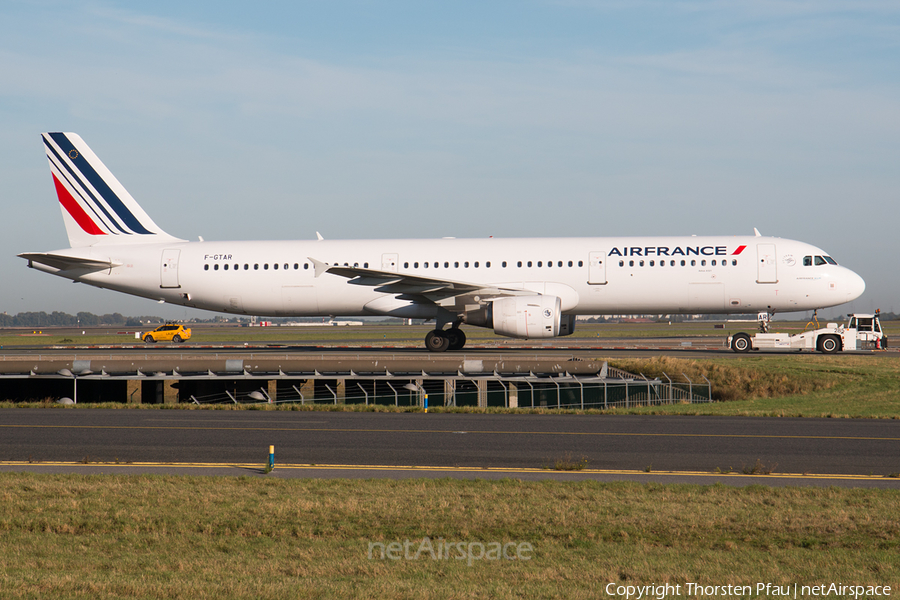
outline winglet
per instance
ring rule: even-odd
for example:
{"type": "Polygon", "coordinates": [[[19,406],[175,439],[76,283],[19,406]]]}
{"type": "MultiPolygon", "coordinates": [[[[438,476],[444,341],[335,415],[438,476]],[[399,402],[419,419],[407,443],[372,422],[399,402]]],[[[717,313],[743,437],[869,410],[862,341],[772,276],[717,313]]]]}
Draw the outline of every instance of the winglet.
{"type": "Polygon", "coordinates": [[[762,237],[762,235],[757,228],[754,227],[754,233],[756,237],[762,237]]]}
{"type": "Polygon", "coordinates": [[[320,241],[324,240],[323,236],[317,231],[316,232],[317,240],[320,241]]]}
{"type": "Polygon", "coordinates": [[[313,263],[315,271],[315,277],[318,278],[322,274],[326,272],[331,267],[328,264],[317,260],[311,257],[307,258],[313,263]]]}

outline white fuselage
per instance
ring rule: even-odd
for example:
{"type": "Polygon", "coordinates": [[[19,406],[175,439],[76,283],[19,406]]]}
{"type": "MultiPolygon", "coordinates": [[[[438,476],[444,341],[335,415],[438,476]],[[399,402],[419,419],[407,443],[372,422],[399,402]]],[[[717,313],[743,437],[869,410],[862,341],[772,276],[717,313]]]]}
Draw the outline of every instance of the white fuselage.
{"type": "Polygon", "coordinates": [[[384,271],[431,279],[464,282],[558,296],[565,315],[663,313],[746,313],[766,310],[784,312],[816,309],[850,302],[861,295],[866,285],[858,275],[843,266],[803,258],[828,256],[824,251],[808,244],[787,239],[753,236],[683,237],[466,239],[175,242],[162,244],[99,245],[61,250],[54,254],[109,261],[117,265],[105,270],[73,269],[61,270],[35,263],[33,267],[87,284],[170,303],[235,314],[279,316],[369,315],[390,314],[428,318],[434,306],[411,306],[396,294],[380,291],[378,286],[356,285],[349,278],[326,272],[317,276],[314,262],[384,271]]]}

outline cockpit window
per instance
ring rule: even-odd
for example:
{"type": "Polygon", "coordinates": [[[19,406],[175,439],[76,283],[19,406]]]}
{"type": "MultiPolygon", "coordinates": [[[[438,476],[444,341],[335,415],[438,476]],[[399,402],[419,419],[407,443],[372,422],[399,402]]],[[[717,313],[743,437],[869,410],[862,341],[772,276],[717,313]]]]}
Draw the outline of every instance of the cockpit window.
{"type": "Polygon", "coordinates": [[[805,256],[803,259],[803,266],[811,266],[812,264],[812,256],[805,256]]]}
{"type": "Polygon", "coordinates": [[[815,256],[815,265],[818,266],[826,264],[826,263],[825,259],[821,256],[815,256]]]}
{"type": "Polygon", "coordinates": [[[833,265],[837,265],[836,261],[832,258],[829,256],[825,256],[824,258],[827,263],[833,265]]]}

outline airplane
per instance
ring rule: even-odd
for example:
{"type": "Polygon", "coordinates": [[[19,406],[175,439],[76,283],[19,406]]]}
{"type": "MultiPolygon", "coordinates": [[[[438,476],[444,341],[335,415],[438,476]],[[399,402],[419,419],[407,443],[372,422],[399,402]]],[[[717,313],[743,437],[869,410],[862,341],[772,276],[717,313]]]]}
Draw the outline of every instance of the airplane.
{"type": "Polygon", "coordinates": [[[357,240],[316,240],[256,241],[189,241],[167,234],[149,217],[77,133],[43,133],[42,136],[70,245],[67,249],[19,254],[30,267],[77,282],[163,302],[236,315],[295,316],[385,316],[432,320],[436,325],[424,338],[428,351],[460,350],[467,340],[461,325],[484,327],[512,338],[541,339],[573,334],[577,315],[735,313],[815,310],[850,302],[864,293],[865,283],[859,275],[840,265],[825,251],[804,242],[765,236],[715,236],[357,240]]]}

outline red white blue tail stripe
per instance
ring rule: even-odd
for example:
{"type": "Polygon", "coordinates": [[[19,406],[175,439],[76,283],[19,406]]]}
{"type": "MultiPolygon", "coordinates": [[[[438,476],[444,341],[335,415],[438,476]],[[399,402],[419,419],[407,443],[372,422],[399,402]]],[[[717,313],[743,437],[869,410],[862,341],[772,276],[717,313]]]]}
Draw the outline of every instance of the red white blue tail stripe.
{"type": "Polygon", "coordinates": [[[154,223],[125,189],[76,133],[44,133],[42,135],[57,194],[65,215],[71,216],[71,221],[66,220],[70,241],[91,244],[114,239],[116,244],[130,241],[149,241],[146,236],[168,236],[154,223]]]}

